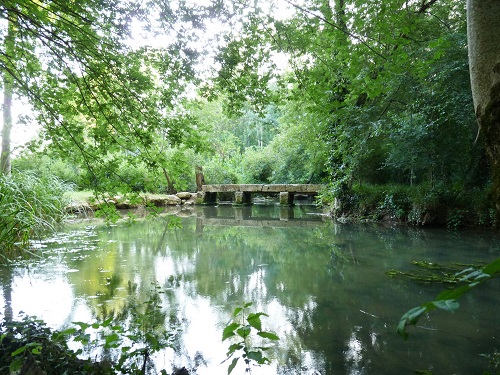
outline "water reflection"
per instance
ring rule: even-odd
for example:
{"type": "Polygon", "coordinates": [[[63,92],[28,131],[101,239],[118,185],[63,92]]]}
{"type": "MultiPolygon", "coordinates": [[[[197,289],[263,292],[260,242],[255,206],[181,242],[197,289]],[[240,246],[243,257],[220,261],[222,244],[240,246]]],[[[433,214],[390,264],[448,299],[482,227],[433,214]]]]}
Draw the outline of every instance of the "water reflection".
{"type": "Polygon", "coordinates": [[[167,349],[155,358],[159,368],[190,367],[200,374],[226,374],[227,363],[222,364],[228,346],[221,342],[222,331],[234,308],[245,301],[253,301],[255,309],[271,315],[263,320],[264,328],[276,332],[280,338],[278,350],[272,353],[272,365],[252,370],[254,374],[351,374],[412,373],[417,369],[434,369],[436,373],[470,374],[486,368],[487,362],[479,353],[491,353],[499,331],[497,325],[498,284],[492,284],[464,300],[460,311],[452,316],[437,312],[424,320],[421,324],[441,331],[416,330],[408,342],[403,342],[395,333],[398,318],[408,309],[435,296],[442,287],[418,285],[407,281],[387,279],[385,271],[391,269],[410,269],[412,259],[443,263],[488,261],[500,255],[498,237],[484,234],[465,233],[454,236],[445,231],[339,225],[323,220],[313,208],[297,207],[284,213],[279,207],[254,206],[237,209],[224,205],[183,211],[182,228],[169,228],[165,219],[146,220],[129,225],[111,226],[80,224],[39,245],[45,256],[35,264],[15,268],[3,276],[4,295],[2,305],[11,298],[13,314],[22,311],[39,317],[55,328],[65,327],[72,321],[89,321],[111,317],[126,323],[132,308],[144,302],[152,285],[160,285],[165,292],[161,294],[166,329],[175,334],[175,349],[167,349]]]}

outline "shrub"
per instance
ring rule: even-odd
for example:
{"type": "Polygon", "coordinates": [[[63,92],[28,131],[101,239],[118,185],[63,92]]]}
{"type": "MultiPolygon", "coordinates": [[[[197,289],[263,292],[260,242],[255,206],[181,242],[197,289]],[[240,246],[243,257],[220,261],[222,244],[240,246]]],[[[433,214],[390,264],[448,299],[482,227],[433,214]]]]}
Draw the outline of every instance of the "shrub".
{"type": "Polygon", "coordinates": [[[244,177],[243,179],[245,183],[269,183],[273,173],[275,163],[268,149],[258,149],[254,147],[249,147],[245,151],[242,164],[244,177]]]}
{"type": "Polygon", "coordinates": [[[13,170],[17,171],[17,173],[32,173],[40,177],[47,176],[48,178],[52,177],[56,177],[61,180],[78,188],[83,188],[79,168],[75,165],[69,162],[63,161],[62,159],[43,154],[29,153],[31,154],[25,154],[13,160],[12,163],[13,170]]]}
{"type": "Polygon", "coordinates": [[[495,224],[495,217],[492,204],[488,201],[486,190],[481,190],[468,191],[461,186],[457,186],[441,184],[433,186],[429,184],[411,185],[355,185],[332,193],[342,203],[333,213],[335,217],[346,216],[379,220],[387,220],[403,222],[414,225],[432,224],[437,225],[445,225],[452,229],[467,225],[476,225],[487,226],[495,224]]]}

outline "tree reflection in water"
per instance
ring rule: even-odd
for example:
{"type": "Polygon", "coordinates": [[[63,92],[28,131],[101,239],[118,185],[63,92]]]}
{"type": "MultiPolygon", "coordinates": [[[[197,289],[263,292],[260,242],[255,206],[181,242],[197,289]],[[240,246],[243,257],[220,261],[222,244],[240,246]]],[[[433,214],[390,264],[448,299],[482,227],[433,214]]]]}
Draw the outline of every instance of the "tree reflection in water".
{"type": "Polygon", "coordinates": [[[496,326],[481,323],[493,320],[500,293],[490,293],[486,299],[472,296],[454,316],[436,314],[421,323],[449,332],[459,332],[461,336],[426,330],[417,332],[405,343],[395,333],[397,323],[402,313],[420,301],[425,301],[435,296],[440,287],[417,285],[411,282],[390,279],[385,276],[385,270],[408,268],[415,259],[445,263],[487,261],[498,256],[500,240],[494,235],[467,233],[451,236],[446,231],[339,224],[321,220],[314,208],[296,207],[285,214],[276,206],[267,207],[255,205],[242,210],[229,207],[194,208],[182,213],[182,228],[168,228],[165,219],[146,220],[127,225],[107,226],[81,224],[44,243],[45,258],[28,267],[20,266],[14,269],[12,280],[6,274],[2,280],[4,290],[3,305],[12,288],[12,308],[15,315],[21,310],[44,319],[53,327],[61,327],[72,321],[88,321],[112,316],[124,323],[129,322],[131,305],[143,303],[152,284],[162,287],[161,302],[164,313],[164,329],[178,333],[174,347],[161,352],[155,359],[158,367],[170,371],[175,367],[196,368],[198,374],[226,373],[227,366],[221,363],[228,348],[221,341],[222,331],[235,306],[252,300],[256,309],[270,315],[263,323],[280,337],[278,350],[270,354],[273,364],[253,370],[255,374],[355,374],[394,373],[411,373],[418,369],[433,368],[436,373],[468,373],[487,367],[486,360],[478,354],[491,352],[499,332],[496,326]],[[469,341],[460,336],[475,337],[469,341]]]}

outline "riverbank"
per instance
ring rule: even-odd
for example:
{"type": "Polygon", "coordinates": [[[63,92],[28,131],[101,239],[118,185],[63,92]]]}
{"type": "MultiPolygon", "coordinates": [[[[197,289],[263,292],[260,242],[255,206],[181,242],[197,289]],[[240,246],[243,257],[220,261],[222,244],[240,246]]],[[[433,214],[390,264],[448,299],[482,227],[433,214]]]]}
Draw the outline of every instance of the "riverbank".
{"type": "Polygon", "coordinates": [[[467,228],[492,228],[497,226],[497,213],[492,202],[488,198],[488,188],[469,190],[459,187],[424,185],[409,186],[403,185],[370,185],[366,184],[340,188],[333,192],[329,192],[322,198],[324,203],[331,205],[330,213],[333,218],[342,222],[370,222],[395,223],[421,227],[446,227],[450,229],[467,228]]]}
{"type": "MultiPolygon", "coordinates": [[[[368,222],[426,227],[446,227],[450,229],[467,228],[494,228],[497,224],[497,214],[485,190],[464,192],[460,189],[454,191],[442,186],[365,185],[356,185],[344,190],[322,192],[316,199],[316,204],[323,207],[326,215],[339,222],[364,223],[368,222]]],[[[89,191],[67,193],[67,197],[70,201],[66,208],[67,213],[88,215],[97,211],[110,212],[116,210],[145,208],[151,210],[169,207],[186,207],[203,204],[203,193],[181,192],[174,194],[157,194],[143,193],[131,195],[114,195],[104,194],[97,198],[89,191]]]]}
{"type": "Polygon", "coordinates": [[[112,205],[117,209],[136,209],[144,207],[186,206],[190,206],[196,204],[197,193],[185,192],[181,192],[174,194],[155,194],[145,193],[130,195],[111,195],[106,193],[96,197],[93,192],[87,191],[73,191],[65,193],[65,197],[69,202],[66,207],[66,212],[72,214],[84,214],[97,211],[104,206],[112,205]]]}

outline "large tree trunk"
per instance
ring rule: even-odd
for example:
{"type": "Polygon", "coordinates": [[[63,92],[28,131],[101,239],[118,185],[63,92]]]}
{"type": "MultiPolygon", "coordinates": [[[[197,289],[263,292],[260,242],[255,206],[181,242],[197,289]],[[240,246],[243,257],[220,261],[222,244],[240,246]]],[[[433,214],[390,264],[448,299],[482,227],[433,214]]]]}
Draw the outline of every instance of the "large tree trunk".
{"type": "Polygon", "coordinates": [[[12,99],[13,91],[11,81],[10,83],[8,77],[4,77],[4,89],[3,112],[3,125],[1,135],[2,133],[2,143],[0,163],[1,169],[1,173],[5,175],[10,175],[11,171],[11,141],[12,119],[12,99]]]}
{"type": "Polygon", "coordinates": [[[493,179],[492,197],[496,205],[497,213],[500,213],[500,31],[500,0],[467,0],[467,14],[469,57],[470,73],[475,112],[479,127],[480,134],[485,141],[487,151],[491,160],[493,169],[492,173],[493,179]]]}
{"type": "MultiPolygon", "coordinates": [[[[3,105],[3,123],[1,135],[2,135],[2,144],[0,156],[0,173],[8,176],[11,172],[11,132],[13,123],[12,118],[13,79],[10,73],[6,69],[3,72],[3,92],[4,96],[3,105]]],[[[9,22],[7,35],[4,42],[5,60],[6,58],[5,65],[9,67],[12,63],[14,46],[15,31],[12,22],[9,22]]]]}

